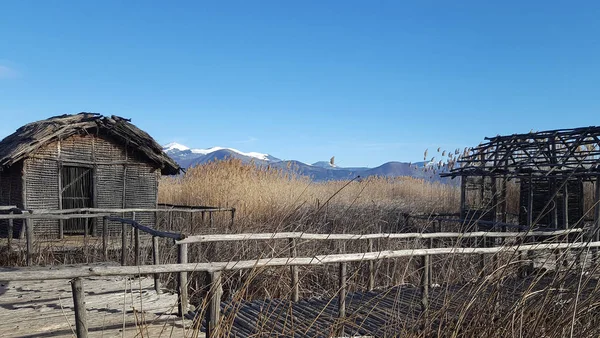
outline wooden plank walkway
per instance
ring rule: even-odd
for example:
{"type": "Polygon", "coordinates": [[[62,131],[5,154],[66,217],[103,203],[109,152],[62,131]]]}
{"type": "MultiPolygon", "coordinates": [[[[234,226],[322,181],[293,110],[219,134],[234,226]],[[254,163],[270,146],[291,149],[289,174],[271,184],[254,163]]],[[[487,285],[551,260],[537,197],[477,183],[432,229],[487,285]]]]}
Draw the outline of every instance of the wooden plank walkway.
{"type": "MultiPolygon", "coordinates": [[[[411,285],[405,285],[368,292],[356,292],[348,294],[346,301],[346,318],[341,320],[337,317],[338,297],[305,299],[295,302],[285,299],[268,299],[249,301],[225,301],[221,303],[222,319],[220,330],[225,336],[234,337],[382,337],[402,336],[411,333],[418,333],[424,326],[442,320],[451,322],[457,320],[459,316],[475,317],[483,315],[475,308],[467,309],[467,305],[475,300],[480,304],[493,301],[494,286],[480,288],[478,283],[430,288],[429,310],[424,313],[421,307],[421,289],[411,285]]],[[[540,298],[530,296],[538,294],[538,290],[545,290],[556,296],[572,297],[577,291],[578,275],[571,275],[561,289],[554,286],[554,276],[550,274],[541,278],[532,275],[525,278],[516,277],[503,284],[500,298],[502,311],[508,311],[521,302],[526,294],[529,301],[537,302],[540,298]]],[[[595,278],[587,283],[580,292],[581,299],[585,299],[598,289],[598,280],[595,278]]],[[[201,317],[191,311],[187,316],[190,320],[201,317]]],[[[202,326],[207,325],[203,319],[202,326]]],[[[488,312],[490,307],[485,308],[488,312]]]]}
{"type": "MultiPolygon", "coordinates": [[[[194,336],[189,327],[191,322],[176,316],[177,312],[177,295],[169,293],[155,294],[152,277],[131,278],[119,277],[104,277],[100,278],[87,278],[83,280],[87,313],[87,317],[90,337],[179,337],[194,336]]],[[[0,282],[0,337],[73,337],[75,332],[73,302],[70,280],[46,280],[48,281],[9,282],[0,282]]]]}

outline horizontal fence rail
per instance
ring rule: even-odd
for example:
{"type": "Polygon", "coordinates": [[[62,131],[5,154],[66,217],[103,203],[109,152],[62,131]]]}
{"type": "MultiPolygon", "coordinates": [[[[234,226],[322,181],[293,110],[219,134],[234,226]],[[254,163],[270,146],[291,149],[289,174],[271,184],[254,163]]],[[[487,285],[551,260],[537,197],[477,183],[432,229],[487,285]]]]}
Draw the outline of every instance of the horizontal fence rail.
{"type": "Polygon", "coordinates": [[[544,250],[595,248],[600,247],[600,242],[590,242],[534,244],[483,248],[455,248],[407,249],[345,254],[320,255],[309,257],[265,258],[260,259],[225,262],[197,263],[169,264],[134,266],[115,266],[53,267],[52,270],[34,269],[0,268],[0,281],[30,281],[58,279],[70,279],[80,277],[125,276],[141,274],[190,272],[202,271],[206,272],[231,271],[269,267],[292,266],[317,266],[336,263],[361,262],[376,260],[409,257],[436,255],[467,254],[492,254],[522,252],[544,250]]]}
{"type": "Polygon", "coordinates": [[[200,235],[189,236],[176,242],[178,244],[236,241],[263,240],[295,239],[314,240],[356,240],[379,239],[411,239],[466,238],[475,238],[486,237],[493,238],[516,237],[538,237],[567,235],[574,233],[581,233],[586,230],[582,228],[569,229],[552,231],[507,232],[493,232],[489,231],[467,232],[444,232],[422,233],[390,233],[368,234],[327,234],[296,232],[264,233],[230,234],[200,235]]]}

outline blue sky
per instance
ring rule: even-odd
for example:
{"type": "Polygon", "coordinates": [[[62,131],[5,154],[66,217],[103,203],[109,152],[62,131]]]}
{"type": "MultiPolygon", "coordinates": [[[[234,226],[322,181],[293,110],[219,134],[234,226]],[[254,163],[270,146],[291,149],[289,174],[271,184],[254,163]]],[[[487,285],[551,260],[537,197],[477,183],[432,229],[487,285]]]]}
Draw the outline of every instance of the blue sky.
{"type": "Polygon", "coordinates": [[[284,159],[296,159],[309,163],[335,156],[339,166],[376,166],[387,161],[420,161],[426,148],[454,149],[478,144],[485,136],[599,124],[600,34],[600,2],[516,1],[350,1],[224,1],[220,2],[84,1],[3,1],[0,7],[0,136],[6,136],[22,124],[60,114],[90,111],[128,117],[162,143],[175,141],[194,147],[227,146],[246,151],[265,152],[284,159]]]}

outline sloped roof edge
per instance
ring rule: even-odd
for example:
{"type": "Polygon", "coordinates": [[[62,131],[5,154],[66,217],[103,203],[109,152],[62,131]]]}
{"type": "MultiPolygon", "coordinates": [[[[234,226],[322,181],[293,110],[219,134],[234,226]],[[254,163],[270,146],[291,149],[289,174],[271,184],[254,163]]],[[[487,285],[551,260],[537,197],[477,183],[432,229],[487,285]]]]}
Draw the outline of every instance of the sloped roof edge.
{"type": "Polygon", "coordinates": [[[159,167],[163,175],[171,175],[178,174],[181,170],[180,166],[163,151],[161,146],[147,133],[134,125],[128,119],[113,115],[105,116],[95,113],[82,112],[78,114],[54,116],[47,119],[29,123],[19,128],[12,134],[0,141],[0,169],[7,167],[24,159],[32,153],[43,146],[59,139],[64,139],[73,135],[82,134],[94,129],[100,134],[109,136],[122,144],[128,144],[135,147],[138,152],[159,167]]]}

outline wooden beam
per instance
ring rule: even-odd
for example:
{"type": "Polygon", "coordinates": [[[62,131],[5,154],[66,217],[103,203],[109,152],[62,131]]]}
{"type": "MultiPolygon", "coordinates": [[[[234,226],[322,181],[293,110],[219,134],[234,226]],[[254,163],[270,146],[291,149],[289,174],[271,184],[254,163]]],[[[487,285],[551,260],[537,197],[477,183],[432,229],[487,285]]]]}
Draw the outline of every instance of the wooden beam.
{"type": "MultiPolygon", "coordinates": [[[[186,271],[180,271],[178,275],[178,286],[177,288],[179,297],[178,298],[178,308],[179,316],[183,316],[187,313],[188,305],[188,276],[186,271]]],[[[188,264],[188,248],[187,244],[178,244],[178,264],[188,264]]]]}
{"type": "MultiPolygon", "coordinates": [[[[160,264],[159,243],[159,237],[155,236],[152,237],[153,263],[154,265],[158,265],[160,264]]],[[[153,273],[154,283],[154,287],[155,291],[157,294],[161,293],[160,284],[160,275],[155,273],[154,275],[153,273]]]]}
{"type": "MultiPolygon", "coordinates": [[[[294,303],[299,301],[299,275],[297,266],[290,266],[291,278],[291,299],[294,303]]],[[[290,249],[290,257],[294,258],[297,257],[296,239],[290,237],[289,241],[290,249]]]]}
{"type": "Polygon", "coordinates": [[[69,279],[81,277],[121,276],[145,274],[205,271],[209,272],[222,271],[233,271],[266,267],[287,266],[293,265],[304,266],[319,266],[344,262],[357,262],[405,257],[433,255],[451,255],[489,254],[522,252],[531,251],[565,249],[596,248],[600,247],[600,242],[551,243],[545,244],[531,244],[500,247],[478,248],[465,248],[459,247],[447,248],[391,250],[366,253],[359,253],[324,255],[309,257],[283,258],[269,258],[241,261],[201,263],[190,263],[132,266],[94,266],[72,267],[53,267],[51,271],[46,268],[37,269],[25,268],[21,269],[9,268],[0,268],[0,281],[38,280],[55,279],[69,279]]]}
{"type": "Polygon", "coordinates": [[[578,232],[583,232],[582,228],[569,229],[553,231],[506,232],[483,231],[473,232],[448,232],[426,233],[390,233],[368,234],[326,234],[295,232],[265,233],[220,234],[210,235],[202,235],[190,236],[175,242],[181,244],[236,241],[265,240],[299,239],[306,240],[356,240],[379,239],[416,239],[439,238],[457,238],[492,237],[516,237],[539,236],[555,236],[578,232]]]}
{"type": "Polygon", "coordinates": [[[73,297],[75,317],[76,331],[77,338],[88,338],[88,329],[86,311],[84,290],[83,287],[83,283],[81,278],[74,278],[71,282],[73,297]]]}
{"type": "Polygon", "coordinates": [[[209,307],[206,313],[207,317],[206,320],[207,326],[207,330],[206,337],[211,338],[215,338],[219,336],[220,308],[221,299],[222,295],[222,280],[221,271],[214,271],[210,273],[210,287],[208,297],[208,303],[209,307]]]}

